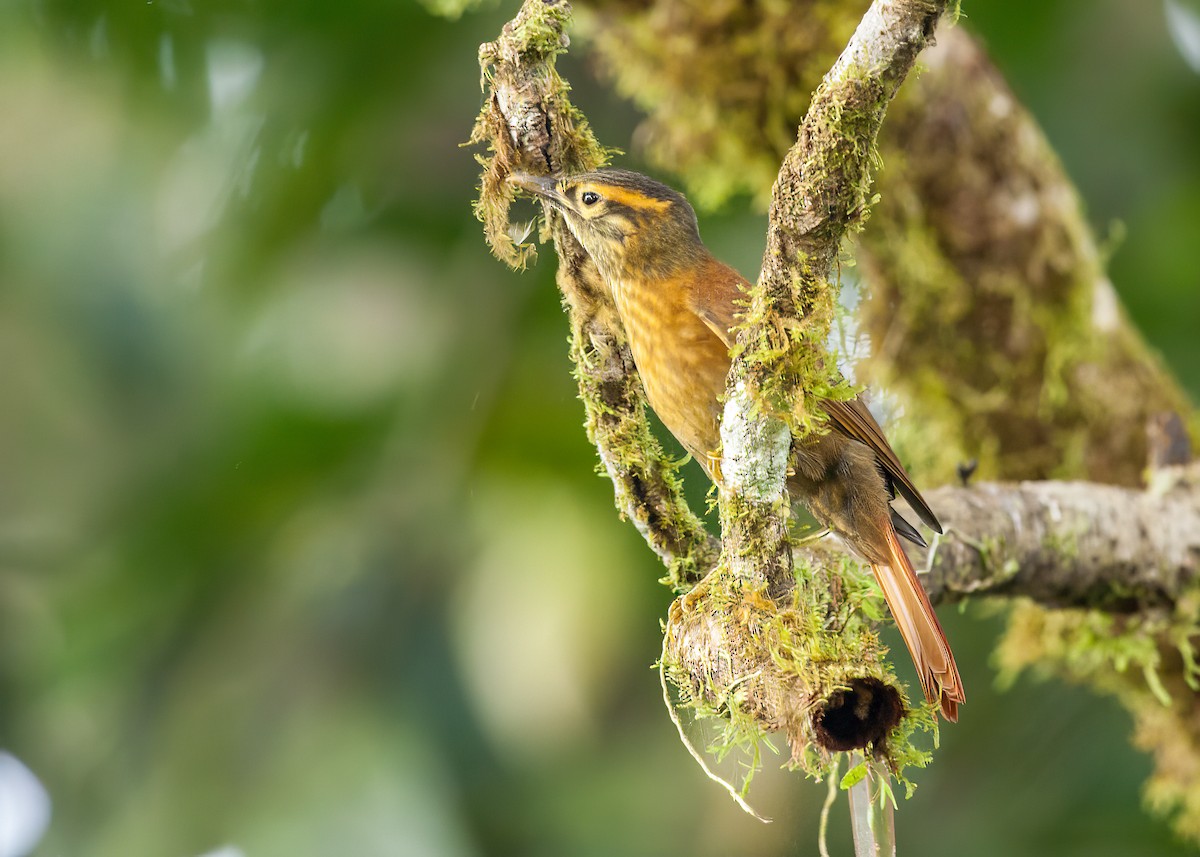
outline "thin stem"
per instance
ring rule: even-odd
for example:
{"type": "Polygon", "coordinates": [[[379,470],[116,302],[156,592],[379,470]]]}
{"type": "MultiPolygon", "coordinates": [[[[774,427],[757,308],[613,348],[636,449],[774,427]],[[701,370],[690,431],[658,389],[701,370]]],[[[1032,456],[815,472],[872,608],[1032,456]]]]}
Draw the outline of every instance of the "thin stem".
{"type": "Polygon", "coordinates": [[[827,795],[822,807],[819,824],[818,843],[820,857],[830,857],[827,845],[827,834],[829,817],[839,791],[838,785],[839,781],[840,755],[835,758],[827,778],[827,795]]]}
{"type": "MultiPolygon", "coordinates": [[[[896,851],[894,821],[894,805],[886,767],[873,760],[867,763],[867,775],[850,788],[849,794],[852,828],[855,847],[855,857],[895,857],[896,851]]],[[[851,756],[851,767],[863,763],[862,754],[856,753],[851,756]]]]}

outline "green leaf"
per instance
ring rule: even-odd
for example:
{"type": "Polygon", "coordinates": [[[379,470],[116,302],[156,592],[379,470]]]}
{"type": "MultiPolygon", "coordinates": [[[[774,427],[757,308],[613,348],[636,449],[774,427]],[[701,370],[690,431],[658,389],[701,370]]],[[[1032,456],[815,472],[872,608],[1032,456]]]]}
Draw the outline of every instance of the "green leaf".
{"type": "Polygon", "coordinates": [[[864,761],[848,770],[841,780],[839,786],[841,790],[848,790],[863,780],[868,775],[868,766],[866,761],[864,761]]]}

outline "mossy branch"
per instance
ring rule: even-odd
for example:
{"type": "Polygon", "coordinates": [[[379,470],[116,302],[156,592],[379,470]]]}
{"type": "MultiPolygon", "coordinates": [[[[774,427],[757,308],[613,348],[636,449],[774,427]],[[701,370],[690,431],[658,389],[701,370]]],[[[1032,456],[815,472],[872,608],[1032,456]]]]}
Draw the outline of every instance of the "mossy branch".
{"type": "MultiPolygon", "coordinates": [[[[861,376],[905,397],[914,440],[897,435],[892,442],[914,469],[948,482],[958,461],[977,457],[982,478],[1080,478],[1136,486],[1141,475],[1147,419],[1165,410],[1189,416],[1195,437],[1200,425],[1179,385],[1132,327],[1104,270],[1104,254],[1092,235],[1077,192],[1043,133],[973,37],[955,26],[921,59],[925,71],[902,90],[879,137],[881,198],[855,255],[870,289],[863,317],[876,351],[861,376]]],[[[679,174],[699,200],[720,201],[739,189],[764,198],[809,93],[857,20],[861,4],[840,0],[798,0],[746,9],[699,0],[659,0],[650,6],[622,0],[591,0],[607,12],[589,21],[601,63],[618,88],[649,114],[637,133],[651,159],[679,174]]]]}
{"type": "Polygon", "coordinates": [[[1042,131],[971,36],[956,27],[923,60],[927,70],[898,99],[882,143],[888,168],[880,179],[882,198],[870,229],[863,232],[859,256],[873,293],[862,319],[877,347],[867,367],[871,376],[912,402],[912,422],[921,426],[920,454],[928,468],[950,474],[956,462],[976,457],[983,479],[1081,478],[1135,487],[1146,459],[1146,423],[1161,412],[1191,413],[1185,394],[1129,321],[1105,270],[1105,254],[1092,234],[1080,197],[1042,131]]]}
{"type": "MultiPolygon", "coordinates": [[[[880,143],[889,166],[863,256],[875,294],[870,317],[879,360],[896,387],[908,392],[922,428],[922,443],[902,450],[928,468],[959,461],[964,449],[981,457],[984,476],[1076,476],[1133,484],[1141,471],[1144,424],[1161,411],[1191,414],[1185,398],[1121,313],[1073,188],[1035,124],[973,41],[956,29],[927,61],[928,70],[900,101],[880,143]]],[[[1009,512],[1004,488],[978,489],[998,500],[975,524],[954,513],[964,498],[949,488],[928,497],[953,527],[929,576],[935,596],[973,589],[1105,607],[1105,611],[1020,609],[1004,648],[1118,694],[1138,721],[1138,739],[1159,761],[1149,796],[1156,806],[1182,808],[1180,829],[1200,839],[1200,795],[1189,772],[1200,766],[1200,708],[1191,643],[1198,625],[1188,573],[1156,577],[1151,565],[1097,564],[1086,540],[1048,525],[1042,552],[1033,557],[989,533],[1007,523],[987,517],[1009,512]],[[1068,567],[1055,586],[1036,573],[1040,562],[1068,567]],[[1126,587],[1124,572],[1136,568],[1137,585],[1126,587]],[[1175,617],[1156,633],[1153,617],[1175,617]],[[1179,593],[1162,586],[1163,579],[1181,582],[1179,593]]],[[[813,85],[853,25],[859,6],[839,0],[807,0],[756,7],[753,15],[703,0],[659,0],[652,8],[626,0],[594,0],[620,12],[591,19],[597,46],[621,86],[652,113],[641,137],[664,166],[682,171],[702,203],[741,188],[764,194],[813,85]]],[[[572,315],[573,344],[591,435],[617,488],[618,502],[674,570],[677,586],[714,564],[715,547],[679,500],[669,463],[651,452],[626,470],[626,450],[653,448],[627,349],[594,268],[567,234],[559,230],[560,284],[572,315]]],[[[503,79],[496,59],[535,70],[529,80],[517,72],[492,95],[477,136],[498,148],[485,173],[480,209],[498,253],[519,262],[526,252],[507,230],[505,170],[514,166],[532,172],[584,169],[605,157],[565,100],[565,85],[553,75],[553,54],[562,49],[563,3],[542,3],[540,13],[560,19],[525,46],[509,30],[485,59],[486,74],[503,79]],[[558,128],[579,147],[555,140],[558,128]]],[[[766,259],[788,256],[782,319],[800,319],[800,326],[768,321],[778,304],[767,291],[749,315],[764,334],[745,350],[766,368],[731,397],[733,410],[756,421],[762,399],[777,413],[795,390],[792,341],[816,342],[831,292],[809,292],[792,277],[826,264],[803,243],[783,244],[766,259]]],[[[750,500],[781,516],[782,506],[773,502],[777,456],[767,455],[762,466],[726,462],[728,473],[750,487],[750,500]]],[[[832,195],[829,222],[856,227],[866,213],[866,182],[859,180],[852,195],[832,195]]],[[[762,591],[752,586],[720,609],[762,629],[762,591]]],[[[783,559],[786,530],[759,527],[735,508],[728,513],[783,559]]],[[[803,406],[789,412],[802,431],[819,408],[819,371],[805,385],[803,406]]],[[[821,237],[824,196],[798,200],[808,233],[821,237]]],[[[724,695],[749,712],[745,677],[755,671],[732,673],[724,695]]],[[[781,569],[758,564],[745,577],[789,581],[781,569]]],[[[748,429],[747,438],[782,434],[768,419],[748,429]]],[[[1139,536],[1158,533],[1167,517],[1149,521],[1139,536]]],[[[678,684],[697,676],[681,658],[678,684]]],[[[1028,519],[1054,523],[1053,505],[1028,519]]],[[[775,612],[794,607],[776,590],[775,612]]],[[[841,556],[820,546],[821,565],[841,556]]],[[[1153,500],[1119,497],[1153,511],[1153,500]]],[[[1042,497],[1041,488],[1010,489],[1042,497]]],[[[799,559],[803,579],[812,557],[799,559]]]]}
{"type": "Polygon", "coordinates": [[[903,718],[904,706],[879,644],[856,610],[840,625],[833,618],[847,601],[837,594],[846,578],[838,562],[795,569],[788,527],[790,501],[785,479],[794,440],[822,427],[821,399],[850,393],[824,349],[838,295],[832,275],[841,240],[865,217],[875,141],[889,102],[929,38],[946,4],[879,1],[871,5],[848,45],[819,88],[779,172],[773,193],[763,270],[738,330],[721,428],[722,448],[719,495],[723,543],[721,565],[700,587],[675,602],[668,624],[667,659],[676,669],[675,678],[689,700],[727,707],[735,686],[737,707],[753,714],[757,723],[786,732],[794,760],[818,778],[826,772],[830,751],[870,747],[882,755],[911,749],[904,741],[889,749],[886,742],[903,718]]]}
{"type": "Polygon", "coordinates": [[[1150,811],[1170,817],[1176,831],[1192,840],[1200,839],[1200,797],[1195,773],[1200,763],[1200,588],[1200,464],[1159,467],[1147,492],[1078,483],[1027,483],[1017,486],[983,486],[987,504],[1002,516],[1011,514],[1015,532],[983,521],[973,508],[961,517],[965,528],[971,519],[986,532],[1006,532],[977,545],[979,562],[963,561],[963,553],[947,552],[931,576],[948,597],[962,591],[976,564],[981,589],[1030,596],[1017,601],[997,653],[1003,684],[1023,670],[1057,674],[1114,697],[1129,711],[1134,723],[1133,743],[1153,757],[1154,769],[1143,792],[1150,811]]]}
{"type": "Polygon", "coordinates": [[[947,5],[943,2],[880,0],[870,6],[848,44],[815,93],[794,144],[784,158],[774,186],[762,269],[738,334],[722,428],[723,447],[721,505],[726,558],[745,579],[764,581],[772,590],[784,591],[791,586],[791,561],[785,521],[789,505],[785,482],[791,443],[823,425],[821,398],[850,394],[825,346],[838,297],[833,265],[844,237],[865,219],[877,136],[889,103],[928,40],[947,5]]]}
{"type": "MultiPolygon", "coordinates": [[[[955,27],[923,59],[926,70],[898,99],[879,142],[887,168],[880,178],[881,199],[857,256],[872,292],[863,317],[876,349],[865,374],[906,398],[909,416],[892,442],[917,469],[949,481],[958,462],[974,456],[987,479],[1079,478],[1136,486],[1146,459],[1146,426],[1172,411],[1200,431],[1200,416],[1122,311],[1076,191],[1046,138],[973,37],[955,27]]],[[[651,158],[680,173],[701,200],[716,201],[739,189],[763,196],[806,94],[852,24],[858,6],[845,0],[807,0],[757,7],[754,14],[700,0],[658,0],[651,9],[627,0],[592,0],[613,12],[592,20],[597,48],[615,84],[649,114],[639,133],[651,158]]],[[[1043,661],[1099,689],[1123,688],[1116,696],[1135,714],[1138,743],[1153,752],[1158,769],[1148,789],[1153,807],[1180,809],[1176,828],[1200,842],[1200,794],[1193,771],[1200,770],[1200,696],[1176,669],[1170,707],[1163,707],[1141,671],[1121,670],[1109,660],[1082,671],[1061,656],[1082,627],[1141,628],[1093,611],[1049,612],[1030,603],[1017,615],[1009,638],[1038,639],[1043,661]]],[[[1075,585],[1057,596],[1094,604],[1087,575],[1099,569],[1071,560],[1069,538],[1031,564],[1028,571],[1063,562],[1075,585]]],[[[972,532],[985,551],[950,561],[950,545],[932,576],[936,594],[942,569],[958,569],[964,586],[987,586],[969,560],[996,552],[983,527],[972,532]]],[[[1014,571],[1010,594],[1035,581],[1022,564],[1014,571]]],[[[990,580],[1009,565],[1010,556],[983,576],[990,580]]],[[[1161,517],[1149,530],[1164,534],[1161,517]]]]}
{"type": "MultiPolygon", "coordinates": [[[[1046,481],[1011,484],[983,484],[969,488],[943,487],[927,493],[928,500],[946,527],[946,536],[936,539],[924,560],[930,571],[923,580],[932,600],[946,602],[977,595],[1023,597],[1049,608],[1088,608],[1118,615],[1167,611],[1192,597],[1200,585],[1200,466],[1161,469],[1153,489],[1143,490],[1091,483],[1046,481]]],[[[913,558],[919,567],[923,557],[918,549],[913,558]]]]}
{"type": "MultiPolygon", "coordinates": [[[[674,463],[655,439],[646,416],[644,395],[617,315],[595,266],[559,218],[548,212],[549,225],[559,260],[557,279],[569,317],[571,332],[570,353],[585,410],[588,437],[597,448],[603,468],[613,482],[619,511],[631,520],[668,567],[668,581],[679,590],[686,589],[716,564],[718,545],[686,503],[674,463]]],[[[513,238],[508,212],[514,193],[506,178],[515,170],[538,174],[567,174],[595,168],[607,160],[609,153],[598,143],[580,112],[568,101],[568,86],[555,70],[555,59],[568,43],[565,31],[572,10],[565,0],[526,0],[517,16],[505,26],[499,40],[481,45],[479,57],[486,100],[470,142],[488,144],[490,154],[478,158],[484,167],[476,213],[485,225],[486,238],[497,256],[512,266],[523,266],[533,249],[513,238]]]]}
{"type": "MultiPolygon", "coordinates": [[[[1148,490],[1081,482],[983,483],[969,487],[942,486],[924,496],[945,527],[944,536],[928,533],[930,548],[909,550],[933,603],[953,603],[973,597],[996,597],[1023,600],[1045,608],[1091,610],[1114,617],[1153,616],[1190,608],[1200,589],[1200,463],[1161,468],[1148,490]]],[[[825,539],[796,548],[798,563],[827,567],[844,555],[844,548],[833,539],[825,539]]]]}

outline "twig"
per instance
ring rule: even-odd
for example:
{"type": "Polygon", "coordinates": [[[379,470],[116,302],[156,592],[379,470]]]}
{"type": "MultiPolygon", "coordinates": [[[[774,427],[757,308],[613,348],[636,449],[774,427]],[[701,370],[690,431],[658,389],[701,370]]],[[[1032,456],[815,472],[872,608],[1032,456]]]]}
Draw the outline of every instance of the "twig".
{"type": "Polygon", "coordinates": [[[839,793],[839,773],[840,765],[836,759],[827,776],[827,794],[823,803],[819,821],[818,836],[819,857],[830,857],[827,845],[827,839],[828,823],[831,811],[839,793]]]}

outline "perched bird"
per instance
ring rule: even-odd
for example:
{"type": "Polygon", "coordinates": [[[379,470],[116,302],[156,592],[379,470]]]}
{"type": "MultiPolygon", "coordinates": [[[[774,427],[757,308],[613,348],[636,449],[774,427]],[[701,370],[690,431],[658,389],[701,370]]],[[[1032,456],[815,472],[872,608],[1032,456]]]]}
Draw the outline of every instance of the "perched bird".
{"type": "MultiPolygon", "coordinates": [[[[694,210],[681,193],[636,172],[610,168],[563,178],[515,174],[511,180],[560,212],[570,230],[596,264],[618,310],[649,403],[664,424],[712,477],[719,478],[720,417],[739,303],[750,284],[732,268],[715,258],[702,243],[694,210]]],[[[962,684],[949,644],[897,535],[924,545],[919,532],[889,506],[898,491],[928,526],[941,533],[940,523],[917,490],[865,404],[857,400],[824,402],[831,431],[810,435],[792,447],[788,484],[790,494],[871,566],[915,664],[926,699],[939,703],[943,716],[955,722],[958,705],[965,700],[962,684]]]]}

